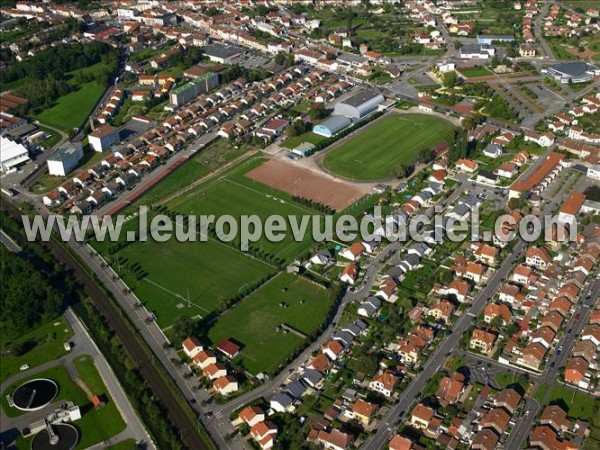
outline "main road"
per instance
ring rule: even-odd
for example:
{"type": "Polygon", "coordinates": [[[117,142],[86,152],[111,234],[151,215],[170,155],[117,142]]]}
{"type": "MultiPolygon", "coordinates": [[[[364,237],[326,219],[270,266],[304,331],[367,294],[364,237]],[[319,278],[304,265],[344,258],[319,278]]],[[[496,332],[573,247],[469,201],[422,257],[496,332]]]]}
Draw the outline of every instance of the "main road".
{"type": "Polygon", "coordinates": [[[531,429],[542,406],[545,402],[539,403],[533,396],[540,386],[551,386],[555,384],[557,379],[560,368],[565,366],[568,360],[572,355],[572,351],[578,336],[584,327],[588,322],[593,306],[600,293],[600,279],[595,279],[588,284],[587,288],[582,292],[581,298],[575,313],[566,327],[567,331],[559,342],[558,348],[562,350],[556,352],[548,359],[546,369],[536,382],[536,386],[531,395],[526,401],[523,415],[511,433],[506,443],[506,448],[510,449],[515,448],[522,448],[525,441],[530,434],[531,429]]]}
{"type": "Polygon", "coordinates": [[[473,318],[480,316],[483,312],[488,300],[493,296],[501,282],[506,278],[513,269],[518,259],[523,253],[527,243],[520,238],[514,245],[502,264],[494,273],[491,278],[474,299],[470,307],[463,312],[451,330],[449,334],[432,353],[417,375],[411,381],[401,394],[397,403],[382,418],[376,433],[366,440],[362,448],[367,449],[380,449],[385,447],[393,435],[397,424],[408,410],[411,405],[424,389],[429,379],[433,377],[439,370],[446,356],[457,346],[462,335],[469,329],[473,322],[473,318]]]}

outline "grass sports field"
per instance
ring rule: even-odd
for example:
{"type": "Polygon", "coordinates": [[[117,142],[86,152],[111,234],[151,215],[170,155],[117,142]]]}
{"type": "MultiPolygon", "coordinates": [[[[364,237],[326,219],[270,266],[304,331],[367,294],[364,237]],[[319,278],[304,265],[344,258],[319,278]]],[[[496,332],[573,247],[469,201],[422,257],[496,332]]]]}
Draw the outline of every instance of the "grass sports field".
{"type": "MultiPolygon", "coordinates": [[[[291,215],[316,214],[316,212],[293,202],[291,195],[274,189],[250,179],[244,174],[267,161],[262,158],[257,158],[242,164],[232,171],[225,177],[214,183],[207,183],[173,200],[168,204],[169,208],[181,214],[191,214],[198,215],[213,214],[217,217],[229,214],[238,219],[242,215],[257,215],[264,220],[268,216],[277,214],[285,216],[291,215]]],[[[297,256],[299,252],[309,247],[311,242],[308,238],[301,242],[295,242],[291,234],[287,232],[282,242],[271,242],[264,237],[254,245],[271,254],[288,261],[297,256]]]]}
{"type": "MultiPolygon", "coordinates": [[[[239,251],[239,243],[235,243],[236,248],[214,240],[206,242],[181,242],[174,238],[162,243],[150,240],[146,242],[134,242],[110,256],[111,265],[123,278],[149,310],[156,314],[158,323],[166,331],[178,316],[183,315],[192,317],[205,316],[216,309],[224,301],[238,295],[241,290],[257,283],[280,270],[276,266],[254,258],[250,254],[239,251]]],[[[243,214],[255,214],[263,218],[273,214],[290,215],[317,214],[294,203],[289,195],[253,181],[244,174],[264,162],[261,157],[234,167],[225,177],[204,183],[167,203],[169,209],[183,215],[231,214],[236,218],[243,214]]],[[[301,242],[295,242],[291,233],[286,233],[282,242],[270,242],[265,238],[254,244],[255,248],[288,262],[313,245],[309,235],[301,242]]],[[[104,255],[108,255],[110,243],[94,242],[94,247],[104,255]]],[[[128,222],[123,230],[136,230],[138,226],[136,218],[128,222]]]]}
{"type": "Polygon", "coordinates": [[[442,142],[452,129],[452,125],[444,119],[422,114],[391,114],[360,130],[357,135],[329,152],[324,156],[324,165],[330,171],[347,178],[359,180],[379,180],[394,177],[393,168],[399,164],[411,164],[420,150],[426,148],[431,148],[442,142]]]}
{"type": "Polygon", "coordinates": [[[241,303],[225,314],[209,332],[209,338],[216,344],[223,339],[232,338],[245,346],[236,360],[254,375],[261,372],[274,373],[282,362],[303,343],[303,338],[291,332],[275,331],[279,325],[285,324],[305,334],[310,334],[317,329],[331,306],[328,291],[312,284],[292,274],[282,273],[252,294],[241,303]]]}
{"type": "Polygon", "coordinates": [[[136,294],[146,305],[148,309],[156,314],[158,323],[163,328],[168,328],[176,317],[183,315],[194,317],[203,316],[216,309],[220,301],[237,295],[240,289],[248,283],[253,283],[275,272],[276,268],[241,253],[225,245],[214,241],[193,243],[189,242],[181,242],[174,239],[164,243],[151,241],[130,245],[118,254],[130,264],[139,263],[147,275],[138,282],[121,263],[121,274],[136,294]]]}

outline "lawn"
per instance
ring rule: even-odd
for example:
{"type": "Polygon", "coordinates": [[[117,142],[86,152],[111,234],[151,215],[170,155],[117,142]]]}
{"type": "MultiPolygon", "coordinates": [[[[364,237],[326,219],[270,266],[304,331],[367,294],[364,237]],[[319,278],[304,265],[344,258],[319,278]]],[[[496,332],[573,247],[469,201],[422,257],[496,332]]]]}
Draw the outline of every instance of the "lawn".
{"type": "Polygon", "coordinates": [[[327,291],[292,274],[281,273],[220,318],[217,323],[209,332],[209,337],[215,345],[223,339],[231,338],[243,344],[243,349],[237,361],[253,374],[263,372],[274,374],[279,367],[303,342],[303,338],[290,332],[277,331],[277,326],[285,324],[301,332],[309,335],[317,330],[332,304],[327,291]]]}
{"type": "Polygon", "coordinates": [[[156,314],[158,323],[163,328],[168,328],[178,316],[205,316],[218,307],[220,301],[236,296],[241,288],[247,284],[256,282],[275,272],[275,268],[245,255],[226,245],[213,241],[197,243],[179,241],[172,239],[162,244],[151,240],[147,242],[137,242],[127,247],[118,254],[124,260],[115,270],[121,269],[120,273],[128,284],[145,304],[148,309],[156,314]],[[147,275],[138,282],[128,268],[137,263],[147,275]],[[188,294],[190,303],[188,307],[188,294]]]}
{"type": "Polygon", "coordinates": [[[495,379],[498,385],[502,388],[513,387],[513,388],[518,387],[517,391],[522,395],[526,392],[529,386],[529,383],[526,378],[522,375],[518,375],[513,372],[503,372],[496,375],[495,379]]]}
{"type": "Polygon", "coordinates": [[[44,124],[58,128],[67,132],[74,128],[80,127],[92,111],[105,89],[105,87],[92,81],[84,84],[77,90],[59,98],[55,105],[45,110],[34,118],[44,124]]]}
{"type": "Polygon", "coordinates": [[[434,147],[444,141],[452,129],[452,125],[443,119],[421,114],[393,114],[385,117],[368,126],[354,137],[327,153],[324,159],[324,165],[328,170],[348,178],[360,180],[379,180],[394,177],[394,168],[400,164],[409,165],[413,163],[420,150],[434,147]]]}
{"type": "Polygon", "coordinates": [[[3,337],[0,341],[0,348],[2,352],[0,359],[0,382],[4,381],[15,374],[19,373],[19,368],[24,364],[28,364],[31,369],[49,361],[58,359],[67,353],[64,348],[64,344],[72,335],[72,331],[64,319],[65,318],[58,318],[31,331],[12,342],[6,341],[3,337]],[[7,353],[12,345],[25,343],[31,349],[19,357],[13,356],[7,353]]]}
{"type": "Polygon", "coordinates": [[[109,447],[107,447],[107,450],[137,450],[140,448],[139,447],[134,439],[128,439],[123,441],[122,441],[109,447]]]}
{"type": "MultiPolygon", "coordinates": [[[[107,400],[106,405],[98,410],[94,409],[88,396],[80,386],[70,378],[66,368],[62,365],[38,373],[11,385],[5,392],[12,393],[22,382],[36,378],[50,378],[59,385],[59,392],[54,402],[61,400],[72,401],[80,407],[82,418],[72,424],[77,427],[80,433],[79,448],[86,448],[103,441],[119,433],[125,429],[125,425],[115,405],[110,398],[102,381],[91,359],[87,356],[81,356],[74,361],[76,370],[82,383],[94,394],[102,395],[107,400]]],[[[2,406],[9,417],[15,417],[26,413],[8,407],[5,396],[3,395],[2,406]]]]}
{"type": "Polygon", "coordinates": [[[327,139],[326,137],[315,134],[310,131],[297,136],[289,137],[281,144],[281,146],[289,149],[293,149],[305,142],[307,142],[315,145],[327,139]]]}
{"type": "Polygon", "coordinates": [[[481,66],[476,66],[468,68],[463,68],[459,69],[460,73],[465,77],[467,78],[471,78],[494,75],[493,74],[493,73],[485,67],[481,66]]]}
{"type": "Polygon", "coordinates": [[[186,187],[191,183],[221,167],[251,150],[251,147],[244,145],[235,146],[230,140],[219,138],[204,148],[174,172],[170,174],[144,194],[136,203],[150,205],[169,195],[174,193],[181,189],[186,187]]]}
{"type": "Polygon", "coordinates": [[[60,141],[61,135],[57,132],[42,126],[40,126],[39,129],[45,132],[48,137],[39,143],[40,146],[46,149],[50,149],[60,141]]]}
{"type": "Polygon", "coordinates": [[[599,401],[592,397],[568,387],[560,385],[562,386],[555,386],[551,391],[548,402],[550,404],[556,404],[565,409],[569,418],[587,421],[591,419],[595,415],[594,421],[598,422],[598,410],[597,405],[599,401]]]}
{"type": "Polygon", "coordinates": [[[105,440],[116,435],[125,429],[126,426],[115,404],[110,397],[108,393],[105,385],[99,374],[91,357],[84,355],[76,358],[73,362],[79,376],[85,385],[93,394],[101,396],[106,401],[106,405],[94,411],[91,401],[83,403],[82,413],[82,419],[75,423],[82,431],[82,436],[79,443],[83,448],[105,440]]]}

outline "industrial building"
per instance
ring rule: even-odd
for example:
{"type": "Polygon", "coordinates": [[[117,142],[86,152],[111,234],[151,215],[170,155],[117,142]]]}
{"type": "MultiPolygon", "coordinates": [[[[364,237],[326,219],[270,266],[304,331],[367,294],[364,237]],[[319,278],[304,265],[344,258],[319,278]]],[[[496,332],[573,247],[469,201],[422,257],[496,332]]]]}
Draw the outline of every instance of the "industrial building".
{"type": "Polygon", "coordinates": [[[567,62],[550,66],[541,72],[546,74],[546,75],[562,83],[582,83],[590,81],[595,77],[600,76],[600,69],[594,65],[583,62],[567,62]]]}
{"type": "Polygon", "coordinates": [[[58,149],[48,158],[47,162],[49,173],[50,175],[59,176],[65,176],[78,165],[83,156],[83,149],[81,143],[66,143],[58,149]]]}
{"type": "Polygon", "coordinates": [[[361,89],[346,99],[340,102],[335,105],[333,115],[343,116],[352,119],[361,119],[373,111],[377,110],[378,106],[383,103],[385,99],[382,94],[374,90],[366,89],[361,89]]]}
{"type": "Polygon", "coordinates": [[[208,57],[211,61],[223,64],[230,63],[235,59],[240,56],[245,54],[245,50],[239,47],[217,43],[212,43],[206,47],[204,51],[204,55],[208,57]]]}
{"type": "Polygon", "coordinates": [[[120,134],[119,129],[109,125],[105,125],[97,128],[88,135],[88,140],[91,147],[97,152],[102,152],[109,148],[120,140],[120,134]]]}
{"type": "Polygon", "coordinates": [[[170,104],[177,106],[181,106],[188,102],[192,101],[194,99],[199,95],[210,91],[218,86],[219,82],[218,75],[212,72],[207,72],[207,73],[193,80],[174,89],[170,94],[170,104]]]}
{"type": "Polygon", "coordinates": [[[313,127],[313,133],[326,137],[331,137],[352,124],[352,121],[348,118],[344,116],[338,115],[334,115],[329,118],[321,123],[313,127]]]}
{"type": "Polygon", "coordinates": [[[494,47],[490,45],[484,44],[467,44],[469,45],[464,45],[460,48],[459,53],[461,59],[484,59],[493,58],[496,52],[494,47]]]}
{"type": "Polygon", "coordinates": [[[26,147],[2,136],[0,139],[0,171],[5,172],[15,169],[20,165],[30,161],[28,150],[26,147]]]}

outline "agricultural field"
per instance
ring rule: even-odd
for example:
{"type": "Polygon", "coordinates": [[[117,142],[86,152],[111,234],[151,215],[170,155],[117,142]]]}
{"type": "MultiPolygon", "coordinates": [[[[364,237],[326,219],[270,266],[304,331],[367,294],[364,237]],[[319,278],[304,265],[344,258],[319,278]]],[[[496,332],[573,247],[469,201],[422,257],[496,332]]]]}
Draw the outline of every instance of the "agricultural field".
{"type": "Polygon", "coordinates": [[[209,332],[209,338],[215,344],[224,339],[233,339],[243,345],[242,351],[235,361],[250,372],[256,374],[262,372],[272,374],[276,372],[281,363],[301,345],[304,339],[293,332],[277,329],[280,325],[285,324],[302,333],[308,335],[316,331],[332,304],[328,291],[292,274],[282,273],[256,291],[220,318],[216,325],[209,332]]]}
{"type": "Polygon", "coordinates": [[[359,180],[379,180],[394,177],[394,168],[400,164],[409,165],[413,163],[420,150],[434,147],[444,141],[453,128],[451,124],[444,119],[422,114],[391,114],[375,122],[359,132],[356,136],[336,147],[326,154],[323,161],[326,169],[347,178],[359,180]]]}

